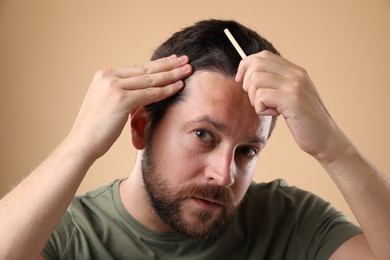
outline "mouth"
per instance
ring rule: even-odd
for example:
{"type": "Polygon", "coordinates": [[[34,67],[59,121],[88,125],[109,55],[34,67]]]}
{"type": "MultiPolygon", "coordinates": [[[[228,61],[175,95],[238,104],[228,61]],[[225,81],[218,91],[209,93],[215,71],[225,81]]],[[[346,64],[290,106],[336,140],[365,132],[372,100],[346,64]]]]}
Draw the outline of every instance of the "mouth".
{"type": "Polygon", "coordinates": [[[191,197],[192,200],[199,206],[203,209],[211,211],[219,209],[223,207],[224,205],[224,203],[220,201],[212,199],[199,197],[191,197]]]}

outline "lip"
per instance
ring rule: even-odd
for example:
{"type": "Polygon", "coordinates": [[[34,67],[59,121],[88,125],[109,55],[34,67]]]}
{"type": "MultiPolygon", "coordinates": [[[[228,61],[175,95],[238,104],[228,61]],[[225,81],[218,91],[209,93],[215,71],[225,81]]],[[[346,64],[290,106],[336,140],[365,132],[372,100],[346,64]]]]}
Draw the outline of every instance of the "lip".
{"type": "Polygon", "coordinates": [[[192,199],[197,205],[206,210],[213,211],[219,209],[223,206],[223,203],[219,201],[206,198],[196,197],[192,197],[192,199]]]}

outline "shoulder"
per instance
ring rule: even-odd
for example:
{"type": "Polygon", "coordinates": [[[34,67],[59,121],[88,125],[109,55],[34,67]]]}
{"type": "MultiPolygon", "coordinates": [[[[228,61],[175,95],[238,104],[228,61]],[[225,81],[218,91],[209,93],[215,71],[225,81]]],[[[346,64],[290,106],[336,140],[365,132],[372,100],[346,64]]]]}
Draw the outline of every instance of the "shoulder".
{"type": "Polygon", "coordinates": [[[73,199],[71,203],[53,232],[42,254],[47,259],[53,259],[57,256],[61,255],[64,256],[69,254],[72,255],[81,244],[83,248],[83,252],[90,248],[90,243],[97,245],[99,243],[99,232],[103,224],[106,220],[111,218],[110,213],[113,215],[116,211],[113,201],[115,191],[119,184],[119,180],[116,180],[109,184],[88,192],[83,195],[77,196],[73,199]]]}
{"type": "Polygon", "coordinates": [[[277,202],[282,203],[287,206],[293,204],[298,203],[302,200],[309,197],[321,199],[319,197],[307,191],[302,190],[294,186],[290,186],[285,180],[281,179],[277,179],[271,182],[261,183],[257,183],[253,182],[248,189],[246,196],[246,200],[255,201],[253,202],[258,203],[277,202]]]}
{"type": "MultiPolygon", "coordinates": [[[[309,191],[306,191],[294,186],[289,186],[286,181],[279,179],[268,183],[252,183],[247,192],[247,196],[243,204],[241,215],[253,223],[259,222],[257,232],[264,234],[265,230],[270,232],[270,239],[275,238],[275,232],[282,232],[287,236],[296,238],[294,241],[290,241],[286,244],[298,243],[310,258],[316,256],[323,256],[327,258],[342,244],[350,238],[362,232],[360,228],[349,221],[347,217],[341,212],[335,209],[331,204],[320,197],[309,191]]],[[[279,237],[279,241],[283,240],[279,237]]]]}
{"type": "Polygon", "coordinates": [[[108,184],[87,192],[84,194],[76,196],[72,201],[72,202],[66,211],[71,215],[89,214],[89,212],[109,211],[115,209],[114,203],[113,202],[117,196],[116,195],[119,191],[119,186],[120,180],[116,180],[108,184]]]}
{"type": "Polygon", "coordinates": [[[349,222],[346,216],[341,212],[335,209],[332,204],[313,193],[294,186],[290,186],[287,182],[281,179],[278,179],[271,182],[265,183],[252,183],[248,189],[246,199],[244,203],[248,204],[248,207],[260,207],[263,213],[266,212],[266,215],[281,215],[281,217],[294,216],[298,228],[312,224],[313,225],[317,225],[323,221],[330,221],[349,222]]]}
{"type": "Polygon", "coordinates": [[[76,196],[77,199],[82,200],[90,200],[103,197],[112,197],[114,191],[115,192],[118,188],[119,184],[121,180],[119,179],[117,179],[108,184],[92,190],[87,192],[86,193],[82,195],[76,196]]]}
{"type": "Polygon", "coordinates": [[[271,182],[263,183],[257,183],[253,182],[248,189],[247,194],[247,200],[253,201],[256,203],[265,203],[269,204],[268,206],[274,205],[269,203],[277,202],[279,208],[282,206],[289,207],[293,207],[299,210],[303,207],[310,207],[310,208],[322,205],[323,207],[327,208],[331,207],[329,202],[326,201],[312,192],[301,189],[295,186],[290,186],[285,180],[281,179],[277,179],[271,182]]]}

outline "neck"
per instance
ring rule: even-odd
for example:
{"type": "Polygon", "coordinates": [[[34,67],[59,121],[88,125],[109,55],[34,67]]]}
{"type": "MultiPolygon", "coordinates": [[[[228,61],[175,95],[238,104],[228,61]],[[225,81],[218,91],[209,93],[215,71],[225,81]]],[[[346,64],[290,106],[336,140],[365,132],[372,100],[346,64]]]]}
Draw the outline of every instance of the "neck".
{"type": "Polygon", "coordinates": [[[142,151],[139,151],[137,157],[136,163],[131,174],[128,178],[121,182],[120,187],[120,197],[125,207],[129,213],[134,218],[139,222],[152,231],[157,232],[172,232],[172,230],[169,226],[162,222],[160,218],[156,213],[150,203],[148,195],[145,188],[142,176],[141,164],[142,156],[142,151]]]}

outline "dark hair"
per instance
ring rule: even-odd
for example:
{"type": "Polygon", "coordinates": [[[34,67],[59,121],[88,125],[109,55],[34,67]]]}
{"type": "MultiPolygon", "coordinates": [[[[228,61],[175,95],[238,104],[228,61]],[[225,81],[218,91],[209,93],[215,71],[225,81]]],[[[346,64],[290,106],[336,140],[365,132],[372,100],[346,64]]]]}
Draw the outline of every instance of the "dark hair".
{"type": "MultiPolygon", "coordinates": [[[[273,46],[273,45],[254,31],[233,20],[218,20],[212,19],[200,21],[193,25],[175,33],[166,41],[156,49],[151,58],[153,60],[168,56],[175,54],[179,56],[184,55],[188,56],[194,72],[204,70],[216,72],[228,77],[235,77],[241,58],[223,31],[227,27],[247,55],[253,54],[265,50],[267,50],[279,55],[279,53],[273,46]]],[[[182,91],[174,95],[161,101],[153,103],[144,108],[150,113],[150,134],[152,134],[153,130],[161,120],[169,106],[183,99],[182,91]]],[[[269,137],[277,118],[273,116],[271,127],[269,137]]]]}

